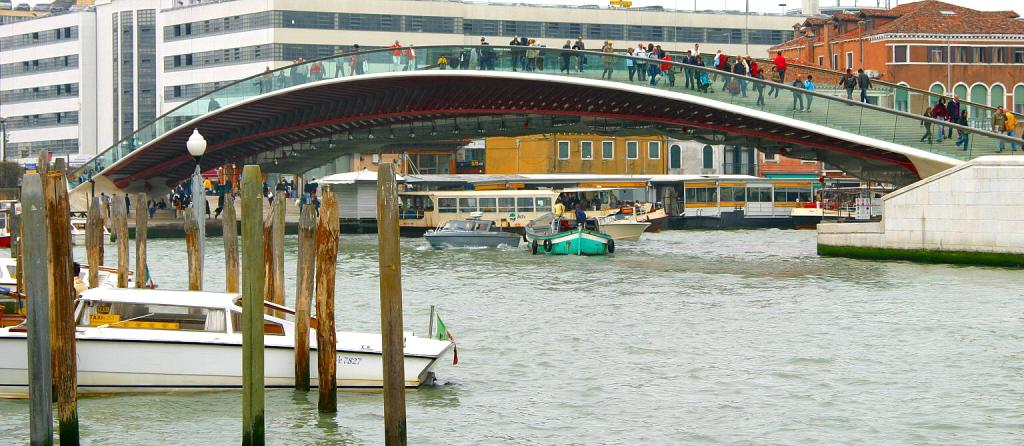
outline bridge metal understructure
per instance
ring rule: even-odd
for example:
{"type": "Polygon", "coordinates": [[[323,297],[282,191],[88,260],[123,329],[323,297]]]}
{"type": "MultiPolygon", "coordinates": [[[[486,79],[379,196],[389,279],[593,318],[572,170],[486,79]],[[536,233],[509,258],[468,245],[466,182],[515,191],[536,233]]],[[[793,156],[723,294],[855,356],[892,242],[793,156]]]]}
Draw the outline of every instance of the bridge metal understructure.
{"type": "Polygon", "coordinates": [[[994,153],[999,143],[1011,140],[1001,135],[953,125],[971,134],[969,147],[939,146],[919,140],[925,123],[938,127],[939,121],[746,77],[740,78],[700,67],[664,62],[675,74],[675,86],[627,81],[627,61],[634,66],[655,61],[604,53],[546,50],[533,54],[514,47],[417,47],[414,65],[394,64],[389,51],[369,51],[312,61],[243,80],[196,98],[163,116],[102,153],[72,175],[76,205],[82,206],[85,193],[147,191],[159,194],[188,177],[195,166],[184,145],[192,129],[199,129],[210,143],[202,162],[205,169],[231,162],[263,161],[265,170],[297,174],[347,153],[387,152],[432,145],[454,147],[469,138],[554,133],[584,133],[611,136],[666,135],[673,138],[760,148],[800,158],[821,160],[862,178],[906,184],[959,164],[964,159],[994,153]],[[684,89],[686,72],[719,80],[705,92],[684,89]],[[441,54],[453,59],[468,52],[470,63],[453,68],[429,62],[441,54]],[[746,97],[719,89],[727,77],[745,82],[746,97]],[[791,110],[797,98],[810,104],[810,111],[791,110]],[[321,64],[319,72],[335,75],[309,75],[312,64],[321,64]],[[604,69],[611,69],[611,79],[601,79],[604,69]],[[761,104],[756,98],[760,92],[767,96],[761,104]],[[576,71],[582,57],[584,72],[576,71]],[[568,71],[555,72],[568,63],[568,71]],[[780,97],[768,94],[774,88],[780,97]]]}

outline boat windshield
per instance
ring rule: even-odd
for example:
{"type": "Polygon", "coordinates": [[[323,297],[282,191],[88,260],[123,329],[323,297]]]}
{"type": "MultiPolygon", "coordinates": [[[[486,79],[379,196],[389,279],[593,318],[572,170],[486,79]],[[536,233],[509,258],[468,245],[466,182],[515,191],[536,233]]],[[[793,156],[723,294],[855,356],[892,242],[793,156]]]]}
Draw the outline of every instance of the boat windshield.
{"type": "Polygon", "coordinates": [[[457,220],[447,222],[443,228],[443,230],[452,231],[475,231],[479,222],[471,221],[457,220]]]}
{"type": "Polygon", "coordinates": [[[226,332],[226,315],[224,310],[200,307],[131,303],[83,301],[82,310],[77,325],[84,326],[111,328],[146,329],[211,332],[222,333],[226,332]]]}

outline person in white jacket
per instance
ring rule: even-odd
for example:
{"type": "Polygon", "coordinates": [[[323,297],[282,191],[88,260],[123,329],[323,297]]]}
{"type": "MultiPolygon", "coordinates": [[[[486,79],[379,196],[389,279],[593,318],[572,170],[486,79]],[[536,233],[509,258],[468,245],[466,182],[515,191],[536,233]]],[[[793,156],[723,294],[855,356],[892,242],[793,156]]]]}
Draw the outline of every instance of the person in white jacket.
{"type": "Polygon", "coordinates": [[[635,62],[635,68],[638,76],[638,80],[642,82],[646,80],[647,72],[647,61],[646,63],[647,53],[643,45],[638,43],[637,47],[632,50],[632,55],[638,58],[635,62]]]}

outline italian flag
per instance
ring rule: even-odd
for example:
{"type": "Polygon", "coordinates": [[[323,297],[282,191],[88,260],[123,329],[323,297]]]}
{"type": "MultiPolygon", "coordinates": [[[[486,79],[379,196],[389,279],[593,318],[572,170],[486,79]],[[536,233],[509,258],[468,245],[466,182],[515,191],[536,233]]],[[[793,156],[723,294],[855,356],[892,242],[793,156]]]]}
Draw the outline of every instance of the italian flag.
{"type": "Polygon", "coordinates": [[[436,331],[433,337],[439,340],[444,340],[451,341],[453,345],[453,365],[458,365],[458,360],[457,346],[455,343],[455,339],[451,332],[447,328],[445,324],[439,315],[436,315],[436,331]]]}

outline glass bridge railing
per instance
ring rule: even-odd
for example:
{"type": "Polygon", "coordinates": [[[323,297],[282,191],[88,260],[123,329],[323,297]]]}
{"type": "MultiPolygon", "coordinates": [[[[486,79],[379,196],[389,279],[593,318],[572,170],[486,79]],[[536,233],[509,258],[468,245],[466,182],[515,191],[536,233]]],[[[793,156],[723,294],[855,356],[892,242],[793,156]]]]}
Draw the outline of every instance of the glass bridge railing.
{"type": "MultiPolygon", "coordinates": [[[[972,102],[967,99],[979,97],[970,93],[966,86],[960,85],[950,91],[937,92],[918,89],[902,84],[872,78],[869,94],[869,100],[873,104],[889,110],[922,114],[926,109],[930,111],[941,98],[951,102],[953,95],[959,96],[961,111],[968,111],[967,126],[986,131],[991,129],[992,117],[997,108],[984,103],[972,102]]],[[[837,84],[843,73],[833,70],[809,65],[790,63],[788,66],[787,77],[791,77],[795,74],[812,74],[821,86],[819,91],[838,96],[845,96],[848,92],[837,84]]],[[[774,62],[759,58],[757,61],[761,66],[772,67],[774,62]]],[[[852,92],[855,100],[859,95],[859,89],[852,92]]],[[[712,55],[703,55],[706,62],[711,60],[712,55]]],[[[987,101],[984,96],[981,101],[987,101]]]]}
{"type": "Polygon", "coordinates": [[[408,48],[394,49],[387,48],[337,55],[288,66],[240,80],[182,104],[109,148],[72,173],[72,184],[80,184],[162,135],[213,110],[279,90],[324,80],[365,74],[415,70],[454,70],[521,71],[598,80],[602,79],[699,96],[770,113],[962,160],[990,154],[1009,153],[1013,138],[964,126],[955,125],[914,114],[849,100],[843,97],[728,73],[709,68],[651,59],[636,58],[620,54],[550,48],[469,45],[465,46],[426,46],[414,48],[414,55],[410,57],[408,48]],[[630,81],[629,66],[635,71],[645,70],[643,77],[636,72],[630,81]],[[698,85],[687,86],[688,76],[698,85]],[[950,126],[954,129],[952,138],[947,137],[950,126]]]}

